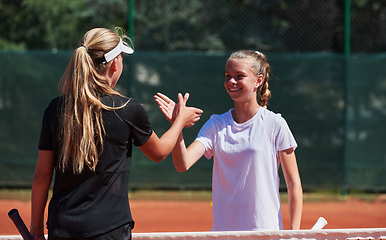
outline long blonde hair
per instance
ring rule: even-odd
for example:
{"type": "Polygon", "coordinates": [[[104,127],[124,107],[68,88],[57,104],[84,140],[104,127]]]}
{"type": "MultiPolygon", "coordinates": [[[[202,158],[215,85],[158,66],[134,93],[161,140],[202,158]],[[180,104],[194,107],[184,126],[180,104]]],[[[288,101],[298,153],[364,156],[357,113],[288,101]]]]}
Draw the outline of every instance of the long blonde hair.
{"type": "Polygon", "coordinates": [[[268,88],[269,75],[270,71],[270,65],[268,64],[266,56],[262,53],[257,51],[247,50],[240,50],[231,54],[231,56],[227,59],[249,59],[251,62],[251,69],[255,76],[257,77],[260,75],[264,76],[263,77],[263,81],[262,83],[257,90],[258,95],[261,107],[266,107],[271,96],[271,92],[268,88]]]}
{"type": "MultiPolygon", "coordinates": [[[[102,95],[110,95],[122,96],[110,86],[104,75],[111,64],[104,62],[104,54],[108,52],[118,45],[120,38],[118,34],[121,29],[116,27],[115,31],[102,28],[96,28],[87,32],[84,36],[79,47],[75,50],[64,74],[61,79],[61,87],[65,97],[63,122],[61,125],[61,130],[63,138],[58,164],[62,171],[66,170],[71,166],[74,173],[81,173],[87,165],[90,170],[95,170],[98,160],[99,155],[103,150],[103,142],[105,131],[102,118],[102,109],[112,111],[124,106],[116,107],[111,107],[106,105],[101,102],[102,95]]],[[[123,35],[122,39],[129,39],[127,36],[123,35]]]]}

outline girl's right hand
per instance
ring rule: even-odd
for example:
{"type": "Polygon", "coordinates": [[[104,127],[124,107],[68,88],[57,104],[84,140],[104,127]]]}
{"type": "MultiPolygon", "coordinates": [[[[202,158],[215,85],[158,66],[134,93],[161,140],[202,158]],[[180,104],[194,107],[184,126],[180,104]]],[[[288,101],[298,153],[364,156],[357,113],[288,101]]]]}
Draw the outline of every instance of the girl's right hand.
{"type": "Polygon", "coordinates": [[[180,117],[180,116],[184,118],[185,125],[183,126],[188,127],[193,126],[195,122],[199,120],[201,115],[203,111],[200,109],[192,107],[186,107],[186,103],[189,97],[189,95],[187,92],[183,98],[181,93],[178,94],[178,99],[179,103],[176,105],[174,109],[178,109],[177,111],[173,111],[176,115],[176,117],[180,117]]]}
{"type": "Polygon", "coordinates": [[[203,111],[200,109],[192,107],[187,107],[185,106],[189,96],[187,92],[183,98],[181,94],[178,94],[179,103],[177,105],[175,102],[165,95],[161,93],[157,93],[154,97],[157,104],[158,104],[161,111],[164,115],[166,119],[172,123],[174,122],[179,113],[183,112],[183,114],[186,114],[185,127],[189,127],[194,125],[194,123],[198,121],[203,111]]]}

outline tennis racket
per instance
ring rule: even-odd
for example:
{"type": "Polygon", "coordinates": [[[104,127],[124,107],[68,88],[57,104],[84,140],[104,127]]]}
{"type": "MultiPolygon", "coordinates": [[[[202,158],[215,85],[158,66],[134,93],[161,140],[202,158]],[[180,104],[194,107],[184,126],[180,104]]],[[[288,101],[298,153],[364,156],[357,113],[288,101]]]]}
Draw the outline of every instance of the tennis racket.
{"type": "Polygon", "coordinates": [[[18,210],[17,209],[13,209],[8,212],[8,215],[11,219],[16,227],[23,238],[25,240],[34,240],[34,238],[30,233],[24,222],[19,214],[18,210]]]}

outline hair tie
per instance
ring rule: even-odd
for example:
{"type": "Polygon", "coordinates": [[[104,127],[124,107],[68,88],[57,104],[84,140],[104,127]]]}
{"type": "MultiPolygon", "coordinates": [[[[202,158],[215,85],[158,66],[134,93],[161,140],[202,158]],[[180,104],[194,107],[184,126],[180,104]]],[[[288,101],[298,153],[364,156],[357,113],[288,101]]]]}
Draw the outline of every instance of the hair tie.
{"type": "Polygon", "coordinates": [[[84,45],[80,45],[85,48],[88,53],[88,48],[84,45]]]}
{"type": "Polygon", "coordinates": [[[255,51],[256,54],[260,57],[261,57],[261,53],[259,51],[255,51]]]}

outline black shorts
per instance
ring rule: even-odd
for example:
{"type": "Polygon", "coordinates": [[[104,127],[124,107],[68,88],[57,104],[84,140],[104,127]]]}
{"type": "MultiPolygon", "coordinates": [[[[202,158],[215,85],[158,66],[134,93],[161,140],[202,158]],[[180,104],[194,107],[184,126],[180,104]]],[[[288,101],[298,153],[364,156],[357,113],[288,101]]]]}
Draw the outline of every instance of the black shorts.
{"type": "Polygon", "coordinates": [[[78,240],[131,240],[131,231],[134,226],[134,222],[131,222],[127,224],[117,228],[110,231],[109,232],[94,236],[85,238],[66,238],[54,236],[48,234],[48,240],[67,240],[71,239],[78,240]]]}

